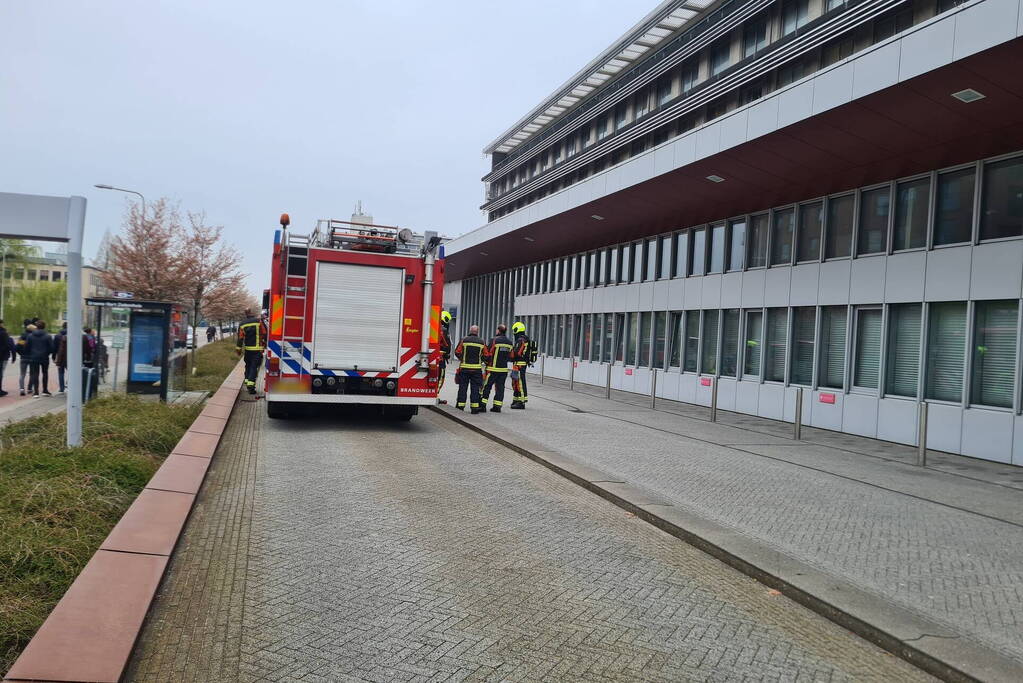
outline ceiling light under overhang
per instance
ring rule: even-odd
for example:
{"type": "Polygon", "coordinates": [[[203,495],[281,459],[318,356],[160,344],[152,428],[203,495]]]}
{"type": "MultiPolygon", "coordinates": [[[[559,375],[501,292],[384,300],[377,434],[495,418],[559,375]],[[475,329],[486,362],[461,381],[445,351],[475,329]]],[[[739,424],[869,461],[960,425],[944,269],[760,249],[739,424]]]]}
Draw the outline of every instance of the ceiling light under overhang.
{"type": "Polygon", "coordinates": [[[481,251],[481,252],[478,253],[482,256],[488,256],[490,255],[486,252],[481,251]]]}
{"type": "Polygon", "coordinates": [[[715,183],[719,183],[724,182],[725,178],[715,174],[707,175],[706,179],[710,181],[715,183]]]}
{"type": "Polygon", "coordinates": [[[522,238],[526,241],[530,242],[534,242],[535,241],[534,238],[526,236],[525,236],[522,238]]]}
{"type": "Polygon", "coordinates": [[[952,97],[965,103],[970,103],[985,98],[985,95],[971,88],[968,88],[951,94],[952,97]]]}
{"type": "Polygon", "coordinates": [[[595,214],[590,216],[592,217],[590,218],[600,221],[604,220],[604,217],[600,215],[595,214]]]}

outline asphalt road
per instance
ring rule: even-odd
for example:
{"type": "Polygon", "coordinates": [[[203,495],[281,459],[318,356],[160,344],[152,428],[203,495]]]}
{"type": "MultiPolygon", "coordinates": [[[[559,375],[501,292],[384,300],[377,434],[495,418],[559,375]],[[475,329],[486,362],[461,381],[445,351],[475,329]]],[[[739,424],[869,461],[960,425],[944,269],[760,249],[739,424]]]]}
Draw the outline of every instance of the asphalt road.
{"type": "Polygon", "coordinates": [[[329,680],[705,680],[880,681],[927,680],[920,672],[822,618],[515,453],[427,411],[403,425],[364,418],[327,416],[284,422],[267,420],[263,401],[239,403],[134,656],[128,680],[329,680]]]}

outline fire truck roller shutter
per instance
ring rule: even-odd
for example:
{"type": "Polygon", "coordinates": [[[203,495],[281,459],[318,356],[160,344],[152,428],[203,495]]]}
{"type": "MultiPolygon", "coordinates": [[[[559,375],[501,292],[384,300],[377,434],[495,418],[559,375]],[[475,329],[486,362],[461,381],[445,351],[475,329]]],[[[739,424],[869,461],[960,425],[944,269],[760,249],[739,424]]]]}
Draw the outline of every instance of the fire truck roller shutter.
{"type": "Polygon", "coordinates": [[[316,298],[313,333],[312,362],[322,369],[394,372],[399,365],[400,337],[402,330],[402,312],[404,273],[403,269],[337,263],[319,262],[317,271],[316,298]]]}

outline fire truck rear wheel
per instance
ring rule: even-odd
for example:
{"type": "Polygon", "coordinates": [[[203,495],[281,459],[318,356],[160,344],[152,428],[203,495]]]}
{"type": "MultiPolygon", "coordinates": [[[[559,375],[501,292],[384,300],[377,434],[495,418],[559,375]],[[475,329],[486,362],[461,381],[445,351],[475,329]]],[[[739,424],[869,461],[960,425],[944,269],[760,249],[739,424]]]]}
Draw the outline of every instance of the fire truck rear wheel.
{"type": "Polygon", "coordinates": [[[288,419],[291,415],[286,404],[275,402],[267,401],[267,416],[271,419],[288,419]]]}

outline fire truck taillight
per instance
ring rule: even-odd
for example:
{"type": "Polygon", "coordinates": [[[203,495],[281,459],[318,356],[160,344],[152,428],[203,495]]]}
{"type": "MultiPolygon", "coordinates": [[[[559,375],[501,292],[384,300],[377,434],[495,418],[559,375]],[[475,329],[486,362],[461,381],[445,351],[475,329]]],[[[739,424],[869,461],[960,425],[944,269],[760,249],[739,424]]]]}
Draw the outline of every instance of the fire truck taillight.
{"type": "Polygon", "coordinates": [[[271,376],[280,376],[280,359],[277,357],[272,357],[268,359],[267,369],[267,373],[271,376]]]}
{"type": "Polygon", "coordinates": [[[427,381],[428,385],[434,385],[438,384],[439,380],[440,369],[438,364],[434,363],[428,366],[427,381]]]}

